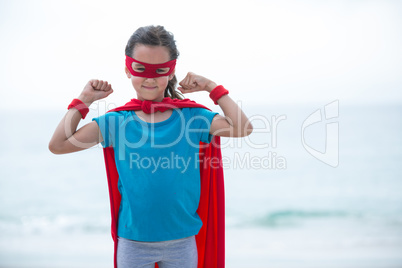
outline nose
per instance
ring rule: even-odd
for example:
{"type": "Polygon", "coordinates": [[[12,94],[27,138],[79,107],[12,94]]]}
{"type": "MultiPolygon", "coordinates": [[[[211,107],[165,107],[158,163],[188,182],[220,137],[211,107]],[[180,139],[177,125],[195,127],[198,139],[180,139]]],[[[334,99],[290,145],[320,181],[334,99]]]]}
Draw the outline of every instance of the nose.
{"type": "Polygon", "coordinates": [[[145,78],[145,82],[149,82],[153,83],[155,80],[155,78],[145,78]]]}

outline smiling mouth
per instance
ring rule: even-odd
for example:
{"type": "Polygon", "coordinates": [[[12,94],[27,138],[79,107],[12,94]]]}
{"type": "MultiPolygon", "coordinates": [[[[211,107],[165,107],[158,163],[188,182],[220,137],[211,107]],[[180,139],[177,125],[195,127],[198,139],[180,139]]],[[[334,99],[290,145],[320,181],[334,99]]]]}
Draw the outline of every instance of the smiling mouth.
{"type": "Polygon", "coordinates": [[[144,89],[149,90],[153,90],[157,88],[155,87],[143,86],[144,89]]]}

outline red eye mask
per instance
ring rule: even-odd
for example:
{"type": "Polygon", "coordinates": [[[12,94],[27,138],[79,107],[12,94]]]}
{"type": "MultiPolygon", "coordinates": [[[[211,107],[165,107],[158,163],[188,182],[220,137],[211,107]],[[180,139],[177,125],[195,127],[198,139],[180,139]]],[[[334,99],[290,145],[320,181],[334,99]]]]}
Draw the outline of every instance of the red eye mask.
{"type": "Polygon", "coordinates": [[[176,60],[172,60],[161,64],[150,64],[138,61],[126,55],[126,66],[132,75],[135,76],[143,77],[148,78],[155,78],[165,76],[169,76],[174,70],[176,64],[176,60]],[[135,69],[133,69],[133,62],[135,62],[141,64],[142,66],[135,67],[135,69]]]}

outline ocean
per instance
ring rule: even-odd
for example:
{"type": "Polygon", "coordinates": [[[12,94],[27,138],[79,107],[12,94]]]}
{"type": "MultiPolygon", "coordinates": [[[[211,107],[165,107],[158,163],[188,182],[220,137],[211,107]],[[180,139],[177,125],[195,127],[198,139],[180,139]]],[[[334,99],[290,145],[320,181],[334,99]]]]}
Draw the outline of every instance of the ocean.
{"type": "MultiPolygon", "coordinates": [[[[226,266],[230,268],[289,268],[293,267],[360,268],[402,268],[402,104],[345,105],[341,100],[318,104],[257,105],[243,108],[252,120],[255,132],[247,138],[222,139],[222,150],[224,157],[226,208],[226,266]]],[[[67,155],[53,155],[47,150],[48,142],[56,126],[64,113],[65,109],[57,111],[1,111],[2,120],[0,136],[0,268],[48,268],[112,267],[113,245],[111,237],[108,193],[102,151],[99,145],[85,151],[67,155]]],[[[91,113],[85,122],[90,122],[91,113]]],[[[93,117],[97,111],[91,111],[93,117]]]]}

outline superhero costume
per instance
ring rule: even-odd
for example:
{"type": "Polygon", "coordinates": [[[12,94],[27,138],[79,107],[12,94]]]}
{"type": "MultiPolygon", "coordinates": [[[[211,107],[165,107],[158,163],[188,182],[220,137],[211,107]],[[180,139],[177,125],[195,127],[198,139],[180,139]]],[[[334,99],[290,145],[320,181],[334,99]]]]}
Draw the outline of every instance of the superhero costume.
{"type": "MultiPolygon", "coordinates": [[[[223,268],[225,264],[225,237],[224,230],[225,226],[224,205],[224,189],[222,161],[220,146],[220,136],[214,136],[210,144],[200,143],[199,153],[200,159],[201,195],[197,212],[203,223],[203,225],[196,237],[198,256],[198,268],[223,268]]],[[[112,221],[111,231],[114,242],[114,266],[117,267],[117,260],[116,256],[117,248],[117,225],[121,196],[117,186],[119,177],[116,167],[113,147],[103,148],[109,189],[112,221]]],[[[142,110],[146,113],[150,113],[175,108],[195,107],[209,109],[204,106],[196,103],[187,99],[183,100],[173,99],[167,97],[161,102],[142,101],[135,99],[132,100],[125,105],[109,111],[138,110],[142,110]]]]}

